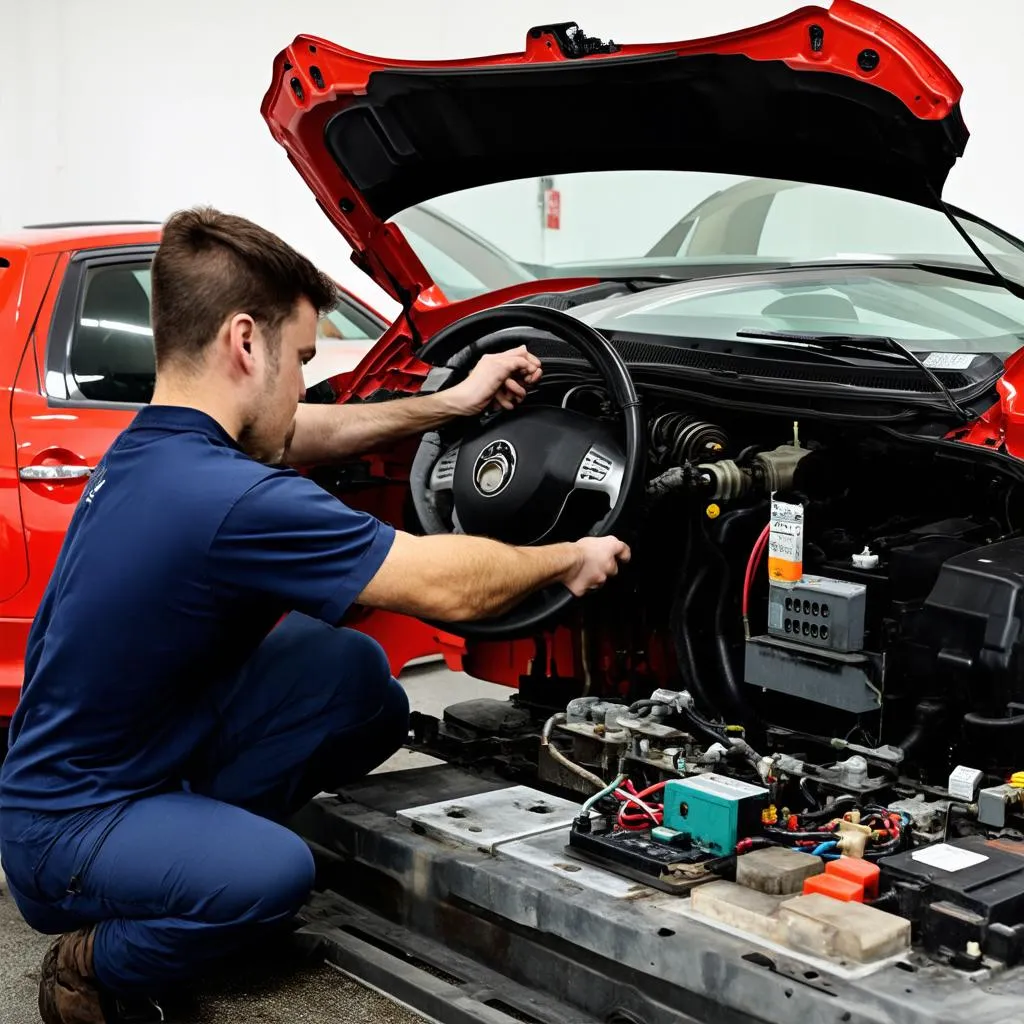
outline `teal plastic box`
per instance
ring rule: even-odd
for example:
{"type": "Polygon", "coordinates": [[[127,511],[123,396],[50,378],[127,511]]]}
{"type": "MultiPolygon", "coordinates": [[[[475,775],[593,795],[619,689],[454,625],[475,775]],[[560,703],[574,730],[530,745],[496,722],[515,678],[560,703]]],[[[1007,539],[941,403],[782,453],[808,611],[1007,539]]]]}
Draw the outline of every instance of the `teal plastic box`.
{"type": "Polygon", "coordinates": [[[712,853],[723,855],[733,853],[739,840],[760,833],[762,826],[762,813],[767,805],[769,794],[766,788],[712,773],[708,773],[680,780],[670,780],[665,787],[663,823],[665,827],[688,835],[693,845],[712,853]]]}

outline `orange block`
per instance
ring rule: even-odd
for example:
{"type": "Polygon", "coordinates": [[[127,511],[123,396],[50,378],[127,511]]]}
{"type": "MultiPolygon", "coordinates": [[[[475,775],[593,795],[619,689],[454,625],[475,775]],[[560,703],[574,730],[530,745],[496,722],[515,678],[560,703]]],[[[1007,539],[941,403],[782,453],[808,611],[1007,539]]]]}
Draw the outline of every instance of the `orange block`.
{"type": "Polygon", "coordinates": [[[863,885],[833,874],[820,874],[804,880],[803,895],[815,893],[821,894],[845,902],[855,902],[864,903],[864,889],[863,885]]]}
{"type": "Polygon", "coordinates": [[[837,859],[826,863],[825,872],[830,875],[848,880],[862,886],[865,898],[873,900],[878,898],[879,890],[880,868],[876,864],[856,858],[842,856],[837,859]]]}

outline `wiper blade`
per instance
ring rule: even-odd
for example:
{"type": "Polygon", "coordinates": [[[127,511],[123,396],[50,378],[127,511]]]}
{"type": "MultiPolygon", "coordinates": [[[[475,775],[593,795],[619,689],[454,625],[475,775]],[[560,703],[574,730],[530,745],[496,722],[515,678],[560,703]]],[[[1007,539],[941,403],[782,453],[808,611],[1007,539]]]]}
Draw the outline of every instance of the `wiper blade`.
{"type": "Polygon", "coordinates": [[[959,405],[950,390],[932,370],[907,347],[894,338],[883,336],[801,332],[795,331],[771,331],[745,330],[737,332],[737,337],[788,342],[818,347],[831,351],[868,352],[872,353],[891,352],[916,366],[929,380],[961,422],[969,422],[971,415],[959,405]]]}

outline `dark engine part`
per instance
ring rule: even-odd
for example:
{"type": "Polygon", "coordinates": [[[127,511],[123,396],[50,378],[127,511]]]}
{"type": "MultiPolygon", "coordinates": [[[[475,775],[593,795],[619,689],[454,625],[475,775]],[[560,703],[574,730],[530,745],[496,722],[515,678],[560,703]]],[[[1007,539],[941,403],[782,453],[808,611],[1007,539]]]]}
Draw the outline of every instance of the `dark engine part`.
{"type": "Polygon", "coordinates": [[[706,496],[711,499],[733,501],[751,493],[770,494],[775,491],[788,490],[793,484],[797,466],[810,450],[785,443],[772,451],[760,452],[753,456],[748,466],[733,460],[697,465],[698,478],[707,491],[706,496]]]}
{"type": "Polygon", "coordinates": [[[943,563],[933,590],[925,602],[915,640],[934,654],[935,681],[956,703],[971,709],[964,717],[964,736],[971,747],[985,753],[989,764],[1012,766],[1019,757],[1024,734],[1024,539],[1016,537],[957,555],[943,563]]]}
{"type": "Polygon", "coordinates": [[[680,466],[687,462],[710,457],[716,452],[728,449],[728,435],[721,427],[680,412],[669,412],[657,416],[650,424],[650,450],[659,462],[680,466]]]}
{"type": "Polygon", "coordinates": [[[988,840],[978,835],[911,851],[880,859],[882,889],[898,907],[900,914],[919,924],[919,937],[927,951],[965,969],[979,968],[983,955],[1010,965],[1020,962],[1024,948],[1024,842],[1008,839],[988,840]]]}

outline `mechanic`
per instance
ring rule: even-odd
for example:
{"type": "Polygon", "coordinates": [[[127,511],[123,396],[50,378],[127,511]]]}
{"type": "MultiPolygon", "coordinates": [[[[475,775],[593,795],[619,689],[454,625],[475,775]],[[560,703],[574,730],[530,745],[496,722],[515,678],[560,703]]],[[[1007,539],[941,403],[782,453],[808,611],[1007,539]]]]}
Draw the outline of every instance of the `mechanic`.
{"type": "Polygon", "coordinates": [[[495,402],[510,410],[541,375],[540,362],[524,349],[484,357],[463,383],[433,395],[360,406],[303,405],[302,365],[315,354],[318,317],[336,301],[332,282],[275,235],[239,217],[199,208],[170,217],[152,267],[152,319],[158,369],[154,397],[106,452],[79,503],[27,644],[25,687],[10,729],[10,751],[0,774],[0,854],[11,893],[30,926],[58,937],[44,958],[38,1005],[45,1024],[110,1022],[144,1004],[157,1013],[156,998],[225,955],[243,950],[295,915],[312,890],[314,867],[308,846],[281,823],[315,795],[366,775],[408,738],[408,702],[376,641],[338,624],[353,603],[452,622],[498,614],[541,587],[562,581],[577,597],[612,577],[630,550],[614,537],[521,549],[474,536],[414,536],[348,507],[289,466],[328,462],[486,410],[495,402]]]}

